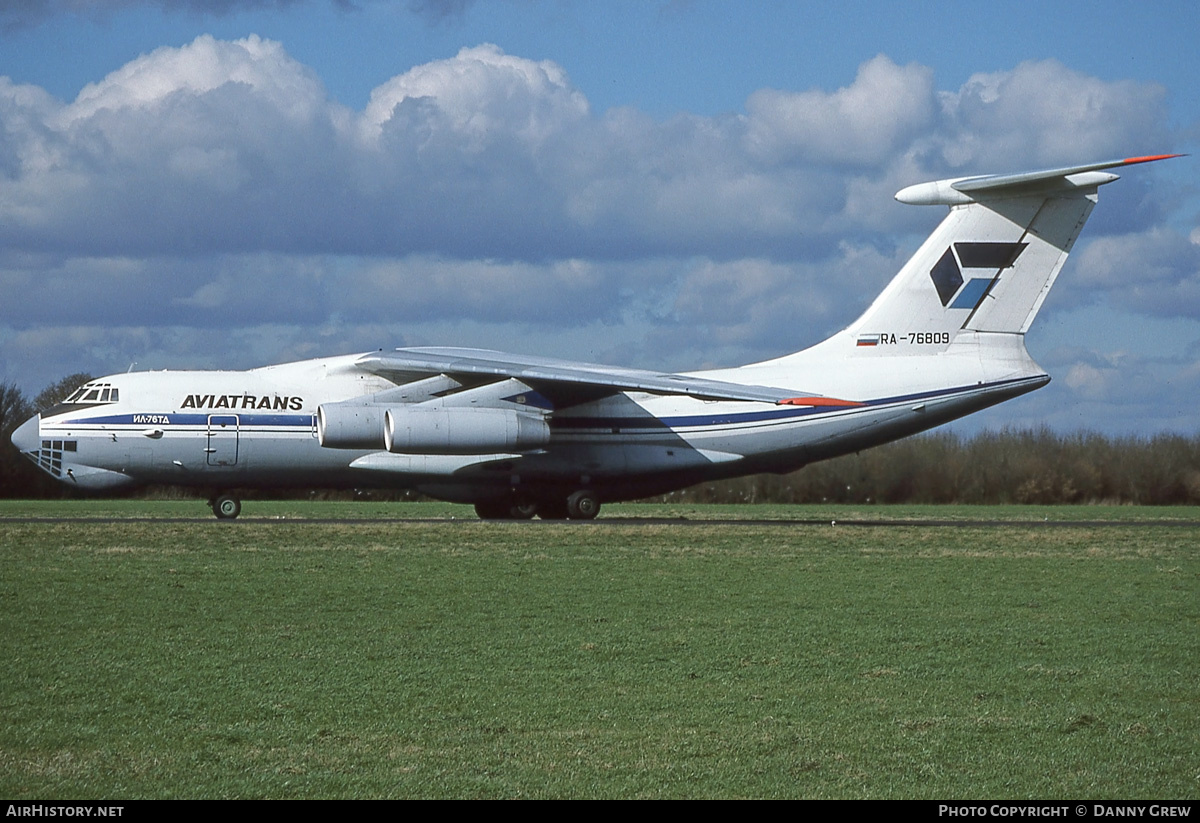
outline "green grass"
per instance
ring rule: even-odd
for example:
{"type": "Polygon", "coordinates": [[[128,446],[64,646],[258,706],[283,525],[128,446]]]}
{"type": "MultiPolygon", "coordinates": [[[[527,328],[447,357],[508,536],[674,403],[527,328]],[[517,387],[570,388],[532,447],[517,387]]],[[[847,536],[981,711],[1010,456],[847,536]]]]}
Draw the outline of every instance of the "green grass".
{"type": "MultiPolygon", "coordinates": [[[[0,795],[14,799],[174,797],[669,797],[1194,798],[1200,795],[1200,537],[1193,528],[1157,526],[992,527],[669,524],[476,523],[465,506],[250,502],[238,523],[166,521],[205,513],[199,502],[74,501],[0,504],[0,795]],[[127,522],[21,522],[11,518],[60,514],[132,518],[127,522]],[[306,522],[302,519],[377,517],[457,518],[469,522],[306,522]]],[[[975,519],[994,511],[1009,520],[1198,517],[1195,509],[957,509],[938,507],[713,507],[714,516],[753,519],[975,519]]],[[[605,514],[702,518],[707,507],[606,507],[605,514]]]]}
{"type": "MultiPolygon", "coordinates": [[[[1200,507],[1183,506],[1083,505],[984,505],[746,504],[630,503],[605,505],[599,518],[704,520],[839,520],[1038,521],[1169,521],[1200,522],[1200,507]]],[[[354,502],[287,500],[246,500],[241,520],[318,519],[477,519],[472,506],[438,502],[354,502]]],[[[200,499],[153,500],[82,498],[61,500],[0,500],[0,519],[33,517],[52,518],[138,518],[205,517],[210,511],[200,499]]]]}

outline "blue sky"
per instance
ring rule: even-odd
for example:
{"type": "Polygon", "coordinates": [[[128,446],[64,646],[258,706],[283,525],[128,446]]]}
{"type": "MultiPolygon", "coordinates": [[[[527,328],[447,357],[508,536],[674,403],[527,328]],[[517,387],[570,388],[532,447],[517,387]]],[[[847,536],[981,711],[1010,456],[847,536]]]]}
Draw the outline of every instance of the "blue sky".
{"type": "MultiPolygon", "coordinates": [[[[896,204],[891,195],[905,185],[936,177],[1022,170],[1150,153],[1198,151],[1200,6],[1189,3],[956,3],[486,2],[29,0],[0,7],[0,374],[31,393],[64,374],[146,368],[231,368],[399,345],[471,345],[670,370],[732,365],[799,350],[854,320],[943,213],[896,204]]],[[[1101,202],[1029,337],[1029,349],[1055,379],[1049,388],[986,413],[963,428],[1042,425],[1123,434],[1196,431],[1200,398],[1200,160],[1193,157],[1132,169],[1101,191],[1101,202]]]]}

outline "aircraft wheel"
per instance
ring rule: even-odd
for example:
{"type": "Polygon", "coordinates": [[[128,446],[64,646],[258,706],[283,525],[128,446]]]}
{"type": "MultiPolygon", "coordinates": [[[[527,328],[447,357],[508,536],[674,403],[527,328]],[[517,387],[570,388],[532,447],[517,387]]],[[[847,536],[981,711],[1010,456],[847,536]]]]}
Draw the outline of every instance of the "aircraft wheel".
{"type": "Polygon", "coordinates": [[[239,499],[230,495],[221,495],[214,500],[212,504],[212,509],[215,516],[219,519],[235,519],[239,516],[241,509],[241,503],[239,499]]]}
{"type": "Polygon", "coordinates": [[[565,520],[568,516],[568,508],[566,502],[561,500],[543,500],[537,503],[536,510],[539,517],[544,520],[565,520]]]}
{"type": "Polygon", "coordinates": [[[513,503],[509,509],[509,515],[512,519],[523,520],[532,519],[537,512],[537,505],[533,503],[513,503]]]}
{"type": "Polygon", "coordinates": [[[474,504],[474,508],[477,515],[480,519],[487,520],[498,520],[510,518],[509,506],[507,502],[486,501],[488,502],[478,502],[474,504]]]}
{"type": "Polygon", "coordinates": [[[567,500],[567,510],[569,519],[584,520],[590,520],[595,518],[600,510],[600,501],[592,491],[580,490],[569,496],[567,500]]]}

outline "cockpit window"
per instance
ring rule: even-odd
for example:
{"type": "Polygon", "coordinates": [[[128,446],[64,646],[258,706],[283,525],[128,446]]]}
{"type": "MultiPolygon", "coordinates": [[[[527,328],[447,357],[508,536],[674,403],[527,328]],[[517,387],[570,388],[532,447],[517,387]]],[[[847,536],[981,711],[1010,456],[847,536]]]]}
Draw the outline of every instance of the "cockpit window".
{"type": "Polygon", "coordinates": [[[119,402],[119,390],[106,383],[88,383],[73,392],[62,404],[67,405],[93,405],[119,402]]]}

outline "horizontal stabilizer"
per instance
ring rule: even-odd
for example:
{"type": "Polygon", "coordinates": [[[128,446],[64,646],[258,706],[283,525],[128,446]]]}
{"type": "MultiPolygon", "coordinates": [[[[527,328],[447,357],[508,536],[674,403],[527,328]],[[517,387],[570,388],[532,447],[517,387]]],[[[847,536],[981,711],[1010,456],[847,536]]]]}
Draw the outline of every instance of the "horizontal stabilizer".
{"type": "Polygon", "coordinates": [[[947,179],[918,184],[904,188],[895,195],[895,199],[903,203],[915,205],[964,205],[987,197],[1010,196],[1053,188],[1078,189],[1089,189],[1118,179],[1116,175],[1100,173],[1104,170],[1183,156],[1178,153],[1127,158],[1083,165],[1004,175],[989,175],[947,179]]]}

